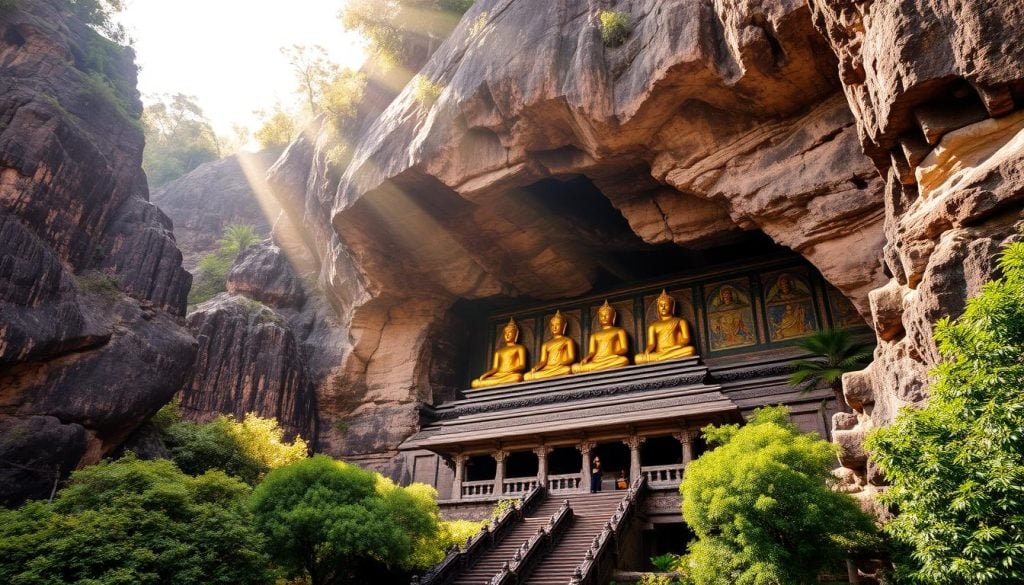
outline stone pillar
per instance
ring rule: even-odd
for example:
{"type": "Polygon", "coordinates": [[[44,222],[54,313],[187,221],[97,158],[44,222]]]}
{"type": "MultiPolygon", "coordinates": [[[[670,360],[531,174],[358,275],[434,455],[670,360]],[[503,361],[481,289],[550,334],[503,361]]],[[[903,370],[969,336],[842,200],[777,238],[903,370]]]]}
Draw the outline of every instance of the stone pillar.
{"type": "Polygon", "coordinates": [[[590,454],[594,447],[596,447],[596,443],[589,441],[582,441],[577,445],[577,449],[581,452],[582,457],[581,474],[581,482],[579,487],[579,491],[586,492],[590,492],[590,467],[591,463],[590,454]]]}
{"type": "Polygon", "coordinates": [[[682,465],[687,466],[693,459],[693,447],[692,443],[693,431],[686,430],[679,433],[673,434],[673,437],[680,441],[682,449],[682,465]]]}
{"type": "Polygon", "coordinates": [[[503,496],[503,484],[505,477],[505,460],[508,452],[500,449],[494,452],[493,456],[497,464],[494,483],[494,496],[499,497],[503,496]]]}
{"type": "Polygon", "coordinates": [[[461,497],[462,484],[464,477],[466,456],[460,453],[454,456],[454,461],[455,465],[454,472],[454,480],[452,486],[452,490],[451,499],[460,501],[461,497]]]}
{"type": "Polygon", "coordinates": [[[546,488],[548,478],[547,457],[551,449],[543,445],[535,448],[533,450],[538,459],[538,470],[537,477],[538,485],[546,488]]]}
{"type": "Polygon", "coordinates": [[[631,435],[622,441],[630,448],[630,459],[629,482],[630,484],[638,478],[641,473],[641,468],[640,447],[645,439],[637,435],[631,435]]]}

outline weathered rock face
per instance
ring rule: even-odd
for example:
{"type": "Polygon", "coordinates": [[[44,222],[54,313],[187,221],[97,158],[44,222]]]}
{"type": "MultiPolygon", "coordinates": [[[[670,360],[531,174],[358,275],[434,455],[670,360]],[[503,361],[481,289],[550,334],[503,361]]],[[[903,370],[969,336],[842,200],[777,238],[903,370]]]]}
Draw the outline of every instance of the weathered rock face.
{"type": "Polygon", "coordinates": [[[456,301],[505,297],[565,298],[590,290],[614,253],[667,242],[696,250],[734,241],[742,230],[758,230],[805,256],[868,316],[868,291],[885,283],[881,262],[884,182],[858,142],[856,120],[843,98],[832,52],[813,26],[810,9],[801,1],[769,3],[720,0],[699,3],[667,0],[592,3],[479,0],[420,73],[444,89],[434,103],[419,102],[410,86],[356,140],[351,162],[339,177],[325,165],[327,144],[304,137],[291,145],[268,178],[286,216],[275,228],[275,240],[325,289],[346,336],[328,383],[317,388],[323,449],[388,469],[388,458],[417,424],[417,404],[450,391],[445,373],[458,349],[459,321],[452,307],[456,301]],[[635,25],[622,47],[603,46],[596,17],[599,7],[628,11],[635,25]],[[602,201],[582,198],[572,186],[579,180],[594,186],[602,201]],[[609,231],[615,217],[627,227],[609,231]],[[345,421],[344,434],[330,423],[345,421]]]}
{"type": "Polygon", "coordinates": [[[170,398],[183,381],[195,352],[195,341],[179,323],[192,278],[184,271],[167,218],[149,203],[141,161],[143,138],[137,117],[140,111],[131,52],[112,44],[66,14],[61,1],[29,0],[0,16],[0,268],[0,461],[0,504],[47,496],[56,478],[105,455],[170,398]]]}
{"type": "Polygon", "coordinates": [[[276,201],[269,193],[265,181],[266,171],[281,154],[280,149],[269,149],[256,153],[241,153],[203,164],[188,174],[153,191],[151,201],[162,209],[173,222],[175,235],[184,255],[184,267],[190,271],[195,269],[201,256],[216,250],[224,227],[231,224],[251,225],[264,237],[270,233],[270,226],[266,218],[275,218],[280,211],[276,201]]]}
{"type": "MultiPolygon", "coordinates": [[[[847,100],[854,115],[862,144],[885,181],[885,266],[890,281],[869,293],[872,319],[880,340],[873,364],[867,370],[844,377],[847,400],[858,413],[858,426],[848,432],[864,433],[873,426],[888,423],[901,406],[920,403],[927,395],[927,372],[941,359],[932,337],[935,323],[944,316],[959,316],[965,304],[995,272],[994,257],[1008,241],[1019,239],[1021,211],[1024,204],[1024,178],[1020,171],[1024,162],[1024,115],[1021,111],[1024,82],[1024,47],[1016,40],[1024,18],[1019,2],[1001,1],[955,5],[926,0],[895,3],[810,0],[814,21],[839,58],[839,70],[847,100]]],[[[854,472],[874,484],[881,479],[861,461],[852,461],[854,472]]]]}
{"type": "Polygon", "coordinates": [[[316,419],[315,412],[316,401],[301,349],[286,318],[273,308],[243,296],[230,293],[223,293],[200,305],[188,317],[189,328],[199,341],[198,354],[191,378],[181,392],[181,406],[184,413],[191,419],[208,420],[220,413],[232,414],[240,419],[250,412],[266,417],[276,418],[289,436],[300,435],[309,440],[315,440],[316,419]]]}

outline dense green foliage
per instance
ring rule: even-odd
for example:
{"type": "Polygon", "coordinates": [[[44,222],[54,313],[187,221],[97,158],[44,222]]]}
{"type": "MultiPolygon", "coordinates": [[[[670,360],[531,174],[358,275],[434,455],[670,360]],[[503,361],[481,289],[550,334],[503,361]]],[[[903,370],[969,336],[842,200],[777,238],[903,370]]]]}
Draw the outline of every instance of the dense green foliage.
{"type": "Polygon", "coordinates": [[[790,421],[785,407],[760,408],[745,426],[734,425],[710,426],[703,430],[709,441],[720,445],[689,464],[681,488],[684,519],[699,539],[691,544],[686,567],[696,585],[789,585],[814,583],[819,572],[840,562],[846,551],[873,540],[873,524],[848,495],[832,491],[829,487],[835,462],[835,447],[813,434],[801,434],[790,421]]]}
{"type": "Polygon", "coordinates": [[[124,26],[114,20],[114,15],[123,10],[126,4],[124,0],[68,0],[68,5],[72,12],[81,20],[111,40],[121,44],[130,44],[131,40],[124,26]]]}
{"type": "Polygon", "coordinates": [[[157,187],[182,176],[204,163],[220,158],[220,149],[212,127],[193,97],[180,94],[164,96],[145,108],[142,116],[146,141],[143,163],[151,188],[157,187]]]}
{"type": "Polygon", "coordinates": [[[339,583],[369,583],[418,566],[424,566],[435,560],[439,529],[438,509],[433,489],[421,484],[399,489],[383,476],[319,455],[270,472],[253,493],[251,504],[258,528],[267,538],[269,549],[290,577],[306,577],[312,585],[339,583]]]}
{"type": "Polygon", "coordinates": [[[220,472],[210,472],[193,478],[184,474],[168,461],[143,461],[128,457],[115,462],[105,462],[73,473],[70,484],[52,504],[34,501],[16,510],[0,510],[0,582],[15,585],[56,585],[75,582],[99,585],[186,583],[252,584],[272,582],[261,536],[253,529],[250,515],[244,505],[249,489],[243,483],[220,472]]]}
{"type": "Polygon", "coordinates": [[[606,46],[616,46],[622,44],[628,37],[632,30],[632,20],[629,14],[624,12],[609,10],[601,10],[598,15],[602,40],[606,46]]]}
{"type": "MultiPolygon", "coordinates": [[[[268,471],[308,457],[308,445],[298,436],[292,443],[283,440],[283,433],[276,420],[261,418],[250,412],[241,423],[228,416],[219,416],[209,423],[196,423],[178,420],[168,423],[159,423],[164,440],[171,454],[171,458],[183,471],[192,475],[198,475],[211,470],[220,470],[251,485],[256,485],[268,471]]],[[[174,407],[170,405],[157,414],[163,418],[166,409],[174,407]]]]}
{"type": "Polygon", "coordinates": [[[804,391],[810,391],[824,383],[836,392],[836,399],[840,405],[846,404],[842,392],[841,378],[844,373],[856,371],[864,368],[870,362],[872,349],[870,345],[854,340],[848,330],[839,328],[819,330],[798,342],[798,347],[816,356],[792,362],[795,370],[788,380],[789,384],[797,387],[804,391]]]}
{"type": "Polygon", "coordinates": [[[195,305],[206,301],[224,290],[227,277],[235,260],[240,252],[249,246],[257,243],[260,239],[255,227],[245,224],[231,224],[224,227],[222,237],[218,242],[218,250],[200,258],[197,271],[188,298],[188,305],[195,305]]]}
{"type": "Polygon", "coordinates": [[[460,18],[473,4],[473,0],[349,0],[340,14],[343,26],[348,30],[358,31],[370,41],[370,53],[379,61],[407,68],[418,69],[411,66],[417,55],[426,55],[450,34],[460,18]]]}
{"type": "Polygon", "coordinates": [[[969,301],[964,314],[954,322],[945,319],[936,327],[936,337],[943,360],[933,373],[934,380],[926,407],[903,410],[891,426],[877,430],[869,439],[867,446],[892,486],[883,497],[899,514],[884,527],[895,540],[909,547],[912,554],[897,565],[898,575],[910,582],[937,584],[1003,584],[1024,583],[1024,393],[1024,243],[1009,246],[999,262],[1005,278],[985,284],[982,293],[969,301]]]}
{"type": "Polygon", "coordinates": [[[253,135],[262,148],[283,147],[289,144],[298,131],[298,123],[293,115],[278,106],[272,111],[262,113],[262,124],[253,135]]]}

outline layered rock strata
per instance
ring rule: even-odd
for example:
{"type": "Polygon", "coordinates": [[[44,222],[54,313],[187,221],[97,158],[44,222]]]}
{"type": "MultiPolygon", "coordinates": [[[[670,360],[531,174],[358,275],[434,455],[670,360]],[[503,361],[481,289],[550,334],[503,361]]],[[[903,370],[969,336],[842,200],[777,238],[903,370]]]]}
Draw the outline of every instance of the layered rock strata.
{"type": "Polygon", "coordinates": [[[298,435],[315,444],[316,438],[316,399],[307,365],[308,349],[302,346],[302,336],[315,326],[302,310],[307,300],[303,288],[279,248],[267,242],[244,250],[231,271],[227,284],[228,291],[196,307],[188,316],[188,326],[199,342],[198,353],[190,378],[181,391],[181,407],[184,414],[194,420],[208,420],[219,414],[230,414],[240,419],[249,413],[277,419],[289,438],[298,435]]]}
{"type": "Polygon", "coordinates": [[[263,238],[270,234],[270,221],[266,218],[277,218],[279,206],[269,192],[265,181],[266,171],[281,154],[279,147],[255,153],[241,153],[203,164],[184,176],[168,183],[153,192],[151,200],[163,210],[173,222],[178,245],[183,250],[185,268],[194,272],[202,255],[218,250],[218,241],[222,236],[224,227],[233,224],[251,225],[263,238]]]}
{"type": "Polygon", "coordinates": [[[322,446],[330,452],[385,467],[401,440],[417,427],[417,405],[452,392],[451,364],[458,354],[458,300],[522,297],[553,300],[589,291],[601,273],[623,269],[607,262],[618,251],[669,242],[695,251],[734,241],[739,231],[756,229],[805,256],[866,315],[871,311],[867,293],[886,282],[879,259],[883,244],[883,181],[859,144],[856,121],[840,91],[834,55],[812,24],[810,9],[802,2],[756,3],[726,1],[546,2],[480,0],[419,73],[442,90],[435,100],[408,86],[354,142],[350,163],[340,174],[327,166],[323,139],[299,138],[271,171],[270,181],[288,219],[275,232],[278,241],[324,289],[348,337],[327,385],[318,388],[322,446]],[[634,28],[622,46],[606,47],[600,39],[598,8],[628,11],[634,28]],[[573,198],[569,180],[590,182],[602,195],[603,202],[573,198]],[[606,230],[602,221],[615,215],[626,221],[628,233],[606,230]],[[344,434],[325,422],[344,420],[344,434]],[[609,208],[598,217],[589,208],[609,208]]]}
{"type": "Polygon", "coordinates": [[[191,277],[183,270],[168,218],[149,203],[145,177],[141,169],[143,141],[133,53],[106,40],[67,14],[63,1],[24,1],[0,15],[0,234],[0,503],[11,504],[29,497],[45,497],[75,467],[96,461],[115,447],[172,396],[184,380],[195,353],[195,341],[181,325],[191,277]]]}
{"type": "Polygon", "coordinates": [[[859,443],[872,427],[887,424],[902,406],[921,404],[927,396],[927,372],[941,360],[933,338],[935,322],[944,317],[956,317],[984,282],[998,275],[994,259],[1006,243],[1020,239],[1024,184],[1020,171],[1024,155],[1024,47],[1016,40],[1024,19],[1019,3],[1006,0],[953,6],[930,0],[893,3],[866,1],[809,0],[816,28],[827,38],[836,56],[843,90],[855,119],[861,143],[885,181],[884,259],[888,282],[868,293],[872,322],[880,341],[870,368],[844,377],[844,392],[857,417],[836,421],[837,436],[848,454],[842,459],[855,490],[868,495],[884,480],[867,460],[859,443]]]}

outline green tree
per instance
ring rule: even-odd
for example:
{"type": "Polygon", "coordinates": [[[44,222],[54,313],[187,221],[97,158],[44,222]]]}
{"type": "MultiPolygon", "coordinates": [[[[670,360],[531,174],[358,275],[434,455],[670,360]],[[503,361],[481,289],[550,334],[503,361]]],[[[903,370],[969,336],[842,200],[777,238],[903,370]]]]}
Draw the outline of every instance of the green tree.
{"type": "Polygon", "coordinates": [[[879,429],[868,440],[868,449],[892,486],[880,498],[898,513],[884,528],[896,541],[907,546],[912,554],[897,564],[897,575],[915,583],[944,584],[1007,584],[1024,582],[1024,396],[1024,277],[1024,244],[1014,243],[1006,249],[999,263],[1005,277],[986,284],[956,321],[944,320],[937,325],[935,336],[943,360],[935,370],[927,406],[902,410],[891,426],[879,429]]]}
{"type": "Polygon", "coordinates": [[[131,40],[125,27],[116,21],[114,16],[125,8],[125,0],[69,0],[68,4],[72,12],[81,20],[98,32],[111,40],[124,45],[131,44],[131,40]]]}
{"type": "Polygon", "coordinates": [[[794,361],[795,372],[789,377],[788,383],[807,392],[825,383],[834,391],[838,405],[842,408],[846,405],[842,387],[842,374],[863,369],[871,359],[872,347],[868,344],[854,340],[848,330],[840,328],[831,328],[818,331],[798,342],[798,347],[814,355],[814,357],[794,361]]]}
{"type": "Polygon", "coordinates": [[[340,14],[343,27],[347,30],[356,30],[369,40],[371,53],[380,60],[415,70],[419,68],[415,62],[430,54],[452,31],[461,17],[473,4],[473,0],[349,0],[340,14]]]}
{"type": "Polygon", "coordinates": [[[259,236],[254,226],[243,224],[229,224],[223,228],[222,237],[218,242],[219,249],[215,252],[202,256],[198,264],[198,268],[188,298],[188,304],[193,305],[205,302],[217,294],[224,291],[227,277],[233,264],[240,252],[259,241],[259,236]]]}
{"type": "Polygon", "coordinates": [[[143,114],[143,120],[146,142],[143,159],[143,167],[146,172],[151,187],[157,187],[182,176],[202,164],[219,158],[220,151],[215,133],[194,97],[181,94],[175,94],[170,96],[160,96],[157,101],[145,107],[143,114]]]}
{"type": "Polygon", "coordinates": [[[308,457],[308,446],[300,436],[291,442],[285,441],[277,420],[261,418],[250,412],[241,423],[230,416],[222,415],[207,423],[177,421],[166,426],[162,433],[172,459],[183,471],[191,475],[197,475],[212,470],[220,470],[251,485],[256,485],[269,471],[308,457]]]}
{"type": "Polygon", "coordinates": [[[281,147],[287,146],[298,131],[299,125],[294,116],[283,109],[280,105],[276,105],[274,110],[268,113],[263,111],[259,113],[262,122],[260,127],[254,132],[254,137],[262,148],[281,147]]]}
{"type": "Polygon", "coordinates": [[[681,485],[683,518],[699,539],[691,544],[685,564],[696,585],[790,585],[815,583],[819,571],[840,564],[846,551],[875,542],[872,522],[850,496],[830,490],[837,448],[814,434],[801,434],[789,420],[788,410],[782,406],[759,408],[746,425],[709,426],[703,430],[708,440],[719,445],[689,465],[681,485]]]}
{"type": "Polygon", "coordinates": [[[0,582],[15,585],[54,585],[72,583],[99,585],[184,583],[241,584],[272,583],[261,535],[252,528],[251,516],[244,504],[250,489],[242,482],[215,471],[196,477],[187,476],[167,460],[141,461],[129,456],[114,462],[104,462],[73,473],[68,487],[51,503],[31,502],[15,510],[0,510],[0,582]]]}
{"type": "Polygon", "coordinates": [[[368,583],[382,579],[394,580],[397,575],[430,558],[423,549],[438,542],[439,522],[437,505],[432,488],[425,486],[398,487],[380,475],[320,455],[271,471],[252,494],[251,505],[258,528],[266,535],[268,548],[289,577],[306,578],[313,585],[344,583],[368,583]]]}

